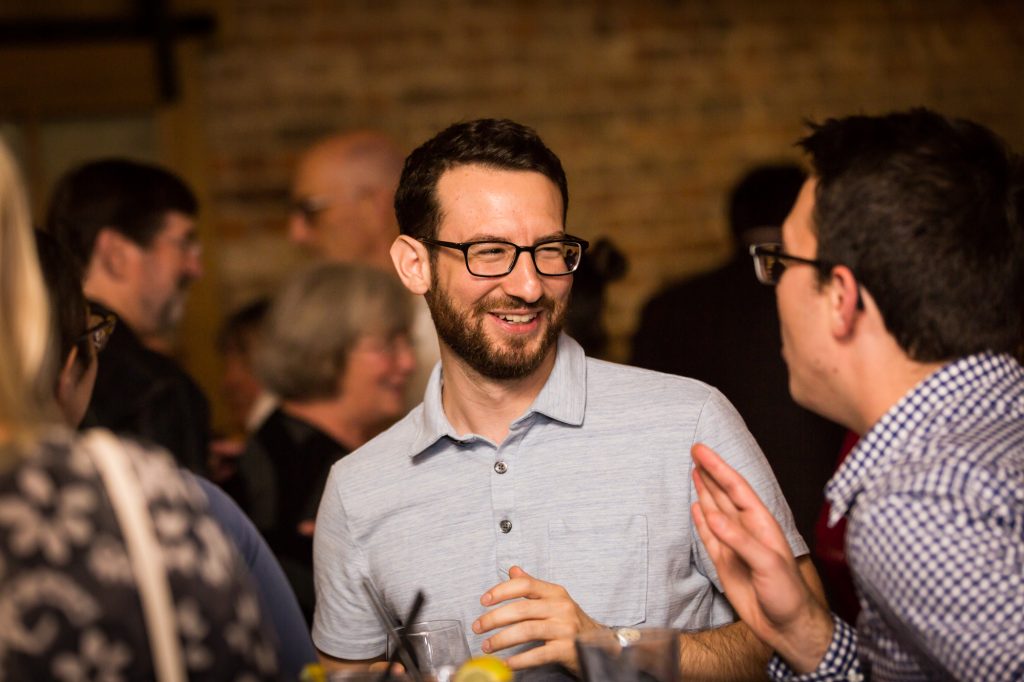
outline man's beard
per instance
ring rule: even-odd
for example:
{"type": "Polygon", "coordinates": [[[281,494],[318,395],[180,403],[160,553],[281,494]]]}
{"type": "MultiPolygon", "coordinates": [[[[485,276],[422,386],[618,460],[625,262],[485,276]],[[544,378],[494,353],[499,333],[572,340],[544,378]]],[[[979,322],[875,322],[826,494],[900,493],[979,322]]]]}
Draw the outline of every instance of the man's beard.
{"type": "Polygon", "coordinates": [[[187,297],[192,280],[183,278],[179,283],[177,290],[174,295],[164,302],[156,312],[156,334],[172,334],[176,331],[184,316],[187,297]]]}
{"type": "Polygon", "coordinates": [[[519,379],[528,376],[538,368],[555,345],[564,325],[568,304],[567,300],[560,305],[546,296],[529,305],[517,297],[497,296],[477,303],[469,313],[459,310],[446,292],[442,291],[435,279],[430,290],[425,295],[439,338],[474,370],[484,377],[495,380],[519,379]],[[504,347],[500,347],[484,333],[485,317],[494,309],[519,309],[523,308],[540,309],[548,322],[540,343],[532,352],[527,346],[535,339],[509,336],[504,347]]]}

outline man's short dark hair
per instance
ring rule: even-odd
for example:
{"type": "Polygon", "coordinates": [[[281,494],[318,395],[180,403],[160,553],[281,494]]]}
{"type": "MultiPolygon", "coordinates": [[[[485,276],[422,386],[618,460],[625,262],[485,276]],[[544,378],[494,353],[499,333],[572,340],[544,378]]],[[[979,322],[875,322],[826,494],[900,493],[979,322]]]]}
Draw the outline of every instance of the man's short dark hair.
{"type": "Polygon", "coordinates": [[[124,159],[104,159],[84,164],[66,173],[59,181],[54,191],[47,218],[47,230],[69,249],[83,268],[88,266],[99,230],[105,227],[115,229],[142,247],[147,247],[163,226],[168,212],[175,211],[194,217],[199,209],[195,195],[179,177],[161,167],[124,159]]]}
{"type": "Polygon", "coordinates": [[[963,119],[949,119],[924,108],[877,117],[854,116],[811,125],[812,133],[798,143],[811,155],[817,183],[813,221],[817,232],[819,260],[847,265],[876,302],[889,332],[910,358],[920,362],[938,362],[982,351],[1015,352],[1021,344],[1024,283],[1022,220],[1024,216],[1024,164],[992,131],[963,119]]]}
{"type": "Polygon", "coordinates": [[[563,203],[563,224],[568,210],[568,191],[566,177],[559,159],[542,141],[533,129],[506,119],[481,119],[452,125],[413,151],[406,159],[395,199],[395,210],[401,233],[416,238],[422,237],[436,238],[441,216],[436,191],[438,180],[445,171],[459,166],[476,164],[499,170],[515,170],[539,172],[551,180],[559,189],[563,203]]]}

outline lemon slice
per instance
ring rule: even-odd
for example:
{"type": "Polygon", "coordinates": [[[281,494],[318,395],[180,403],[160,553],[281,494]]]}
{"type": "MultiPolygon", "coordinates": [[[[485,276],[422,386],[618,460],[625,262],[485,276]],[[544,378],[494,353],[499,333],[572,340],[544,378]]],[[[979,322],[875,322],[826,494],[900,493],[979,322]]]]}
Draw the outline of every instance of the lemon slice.
{"type": "Polygon", "coordinates": [[[511,670],[503,660],[494,656],[485,655],[471,658],[460,667],[453,678],[453,682],[512,682],[513,674],[511,670]]]}

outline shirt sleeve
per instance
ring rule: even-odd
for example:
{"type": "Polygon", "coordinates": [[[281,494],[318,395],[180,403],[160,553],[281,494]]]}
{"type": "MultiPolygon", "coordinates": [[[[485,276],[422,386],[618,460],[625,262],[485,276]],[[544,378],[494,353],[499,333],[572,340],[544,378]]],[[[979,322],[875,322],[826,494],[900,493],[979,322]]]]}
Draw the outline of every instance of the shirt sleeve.
{"type": "Polygon", "coordinates": [[[857,642],[855,630],[833,613],[833,618],[835,626],[832,640],[817,669],[804,675],[797,675],[778,654],[772,658],[768,667],[768,675],[773,682],[825,682],[829,681],[862,682],[865,678],[860,665],[857,653],[857,642]]]}
{"type": "Polygon", "coordinates": [[[305,665],[317,661],[306,623],[294,593],[281,567],[257,529],[232,499],[218,487],[207,480],[183,469],[182,474],[193,479],[204,492],[207,498],[210,513],[234,543],[249,569],[266,612],[278,636],[278,656],[283,670],[296,679],[305,665]]]}
{"type": "MultiPolygon", "coordinates": [[[[768,462],[737,411],[720,392],[712,388],[699,417],[693,442],[702,443],[711,448],[748,482],[779,524],[795,556],[799,557],[809,553],[807,545],[797,529],[791,511],[772,470],[768,462]]],[[[694,526],[692,531],[694,544],[701,572],[712,580],[718,590],[723,591],[714,565],[694,526]]],[[[697,496],[691,479],[691,499],[696,500],[697,496]]]]}
{"type": "Polygon", "coordinates": [[[363,587],[363,581],[370,578],[368,562],[351,532],[339,482],[339,467],[332,467],[318,511],[314,539],[314,580],[316,592],[316,605],[313,622],[312,637],[315,646],[321,651],[333,657],[350,660],[371,660],[384,655],[387,636],[376,618],[363,587]]]}

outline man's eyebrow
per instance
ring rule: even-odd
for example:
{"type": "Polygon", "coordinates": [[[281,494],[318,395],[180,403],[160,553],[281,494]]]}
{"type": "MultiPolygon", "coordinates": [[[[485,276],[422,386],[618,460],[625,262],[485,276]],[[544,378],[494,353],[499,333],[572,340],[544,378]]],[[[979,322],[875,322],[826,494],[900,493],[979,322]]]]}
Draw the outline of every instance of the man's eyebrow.
{"type": "MultiPolygon", "coordinates": [[[[506,236],[501,236],[488,233],[478,233],[464,240],[463,243],[483,241],[494,241],[510,243],[515,243],[506,236]]],[[[534,239],[533,244],[554,239],[559,239],[565,237],[566,233],[563,229],[534,239]]]]}

